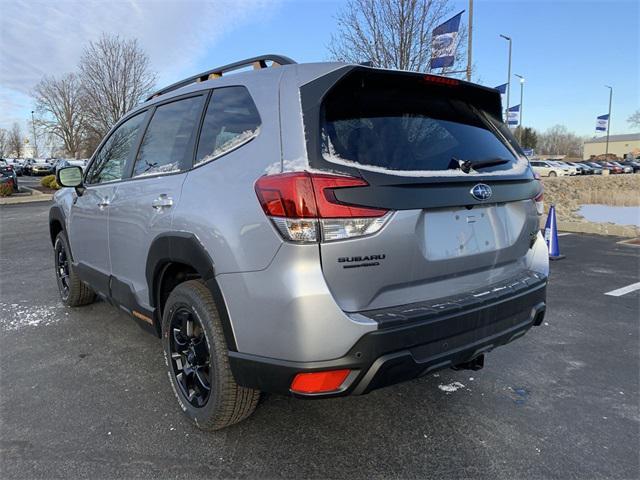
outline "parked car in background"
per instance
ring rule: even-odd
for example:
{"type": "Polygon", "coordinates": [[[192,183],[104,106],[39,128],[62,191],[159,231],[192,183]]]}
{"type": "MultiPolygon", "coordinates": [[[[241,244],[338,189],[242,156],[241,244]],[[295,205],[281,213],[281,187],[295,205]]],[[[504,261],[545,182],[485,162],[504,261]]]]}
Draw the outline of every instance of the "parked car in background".
{"type": "Polygon", "coordinates": [[[564,163],[568,165],[576,168],[579,175],[589,175],[594,173],[592,168],[585,164],[584,163],[572,162],[565,161],[564,163]]]}
{"type": "Polygon", "coordinates": [[[31,175],[37,176],[50,175],[55,173],[55,169],[53,165],[49,163],[43,162],[36,162],[31,165],[31,175]]]}
{"type": "MultiPolygon", "coordinates": [[[[14,190],[16,193],[18,190],[18,184],[17,175],[13,166],[8,163],[5,159],[0,159],[0,174],[3,176],[1,177],[10,179],[14,190]]],[[[6,181],[2,183],[7,183],[6,181]]]]}
{"type": "Polygon", "coordinates": [[[610,174],[620,174],[624,173],[624,171],[622,167],[618,165],[616,165],[612,162],[602,161],[598,163],[609,170],[610,174]]]}
{"type": "Polygon", "coordinates": [[[584,165],[588,166],[593,169],[593,173],[596,175],[601,175],[603,174],[603,170],[602,166],[594,162],[583,162],[584,165]]]}
{"type": "Polygon", "coordinates": [[[445,368],[480,370],[486,353],[519,337],[544,321],[549,253],[539,228],[541,187],[509,128],[503,123],[500,97],[496,90],[446,77],[335,63],[296,64],[288,58],[268,56],[249,59],[200,74],[154,94],[122,118],[102,142],[85,172],[75,165],[57,171],[60,186],[48,216],[59,296],[66,306],[89,305],[100,293],[162,339],[167,376],[181,410],[202,429],[215,430],[243,420],[256,409],[261,391],[312,399],[361,394],[445,368]],[[253,65],[262,69],[225,76],[228,71],[253,65]],[[278,68],[265,67],[267,60],[277,62],[278,68]]]}
{"type": "Polygon", "coordinates": [[[18,159],[5,159],[7,163],[7,164],[11,165],[16,173],[17,176],[22,176],[23,174],[23,168],[22,163],[23,162],[18,159]]]}
{"type": "Polygon", "coordinates": [[[625,165],[617,161],[616,161],[611,162],[611,163],[621,168],[624,171],[621,173],[633,173],[634,171],[633,167],[629,165],[625,165]]]}
{"type": "Polygon", "coordinates": [[[548,161],[548,162],[557,166],[560,168],[564,169],[567,173],[569,175],[574,176],[579,174],[578,169],[575,167],[570,165],[563,161],[559,161],[557,160],[555,161],[548,161]]]}
{"type": "Polygon", "coordinates": [[[534,172],[539,174],[542,177],[550,177],[565,176],[569,175],[566,169],[562,168],[547,161],[535,160],[531,160],[530,164],[534,172]]]}
{"type": "Polygon", "coordinates": [[[23,160],[22,164],[23,168],[23,174],[26,175],[31,175],[32,173],[31,171],[32,165],[36,163],[35,159],[29,158],[28,158],[23,160]]]}
{"type": "Polygon", "coordinates": [[[633,173],[637,173],[640,169],[640,162],[632,160],[628,160],[619,162],[621,164],[625,166],[631,167],[633,169],[633,173]]]}

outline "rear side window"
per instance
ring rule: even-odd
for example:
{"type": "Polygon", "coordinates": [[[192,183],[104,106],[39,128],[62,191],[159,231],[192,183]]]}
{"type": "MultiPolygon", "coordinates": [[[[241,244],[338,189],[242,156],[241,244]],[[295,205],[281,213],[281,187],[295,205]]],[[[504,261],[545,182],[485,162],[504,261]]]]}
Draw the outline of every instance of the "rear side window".
{"type": "Polygon", "coordinates": [[[250,140],[258,134],[261,121],[256,107],[249,93],[245,87],[227,87],[214,90],[207,109],[200,137],[196,158],[196,165],[209,161],[234,149],[250,140]]]}
{"type": "Polygon", "coordinates": [[[147,112],[137,115],[127,120],[114,131],[96,155],[95,159],[92,163],[86,176],[85,183],[90,184],[96,184],[119,180],[123,177],[125,166],[139,133],[141,126],[147,112]]]}
{"type": "Polygon", "coordinates": [[[193,150],[193,143],[195,136],[196,126],[200,118],[204,100],[204,96],[197,96],[159,106],[153,115],[143,139],[134,166],[133,177],[161,174],[173,172],[188,168],[193,150]]]}
{"type": "Polygon", "coordinates": [[[467,102],[456,97],[455,86],[445,92],[441,89],[436,90],[415,79],[354,75],[339,82],[325,98],[321,111],[322,155],[330,162],[377,171],[450,171],[455,174],[459,172],[459,161],[484,162],[499,160],[504,162],[482,168],[481,173],[510,170],[518,160],[508,145],[508,139],[501,134],[498,127],[488,115],[467,102]]]}

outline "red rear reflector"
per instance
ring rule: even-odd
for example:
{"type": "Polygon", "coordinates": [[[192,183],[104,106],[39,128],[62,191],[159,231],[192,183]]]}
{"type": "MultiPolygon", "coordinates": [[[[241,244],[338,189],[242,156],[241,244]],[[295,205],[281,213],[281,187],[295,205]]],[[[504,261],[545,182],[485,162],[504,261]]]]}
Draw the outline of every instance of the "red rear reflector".
{"type": "Polygon", "coordinates": [[[459,80],[451,78],[427,74],[423,76],[424,81],[431,83],[441,84],[444,85],[455,86],[459,85],[459,80]]]}
{"type": "Polygon", "coordinates": [[[320,372],[306,373],[298,373],[295,377],[290,388],[293,392],[309,394],[310,393],[320,393],[337,391],[350,373],[349,369],[342,370],[337,370],[320,372]]]}
{"type": "Polygon", "coordinates": [[[336,198],[334,189],[350,187],[368,186],[367,182],[360,178],[321,174],[312,174],[305,172],[296,172],[261,177],[256,183],[255,190],[263,209],[267,215],[274,217],[301,218],[353,218],[382,217],[388,210],[381,209],[351,206],[340,204],[336,198]]]}

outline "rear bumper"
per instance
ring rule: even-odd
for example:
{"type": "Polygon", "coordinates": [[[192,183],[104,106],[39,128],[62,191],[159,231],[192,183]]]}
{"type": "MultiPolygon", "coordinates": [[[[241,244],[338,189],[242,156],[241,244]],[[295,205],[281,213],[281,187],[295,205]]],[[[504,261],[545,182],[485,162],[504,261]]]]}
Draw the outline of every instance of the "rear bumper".
{"type": "Polygon", "coordinates": [[[363,312],[362,314],[377,321],[380,328],[361,337],[345,356],[333,360],[313,362],[300,362],[284,361],[236,352],[229,352],[229,361],[236,381],[241,385],[263,391],[284,394],[292,394],[289,388],[295,375],[299,373],[348,368],[354,371],[345,381],[339,390],[329,393],[307,395],[293,394],[300,397],[329,397],[353,394],[364,394],[376,389],[425,375],[437,370],[463,364],[499,346],[510,342],[526,333],[531,327],[543,321],[546,305],[546,276],[528,271],[524,276],[493,286],[455,298],[443,299],[437,304],[414,304],[381,311],[363,312]]]}

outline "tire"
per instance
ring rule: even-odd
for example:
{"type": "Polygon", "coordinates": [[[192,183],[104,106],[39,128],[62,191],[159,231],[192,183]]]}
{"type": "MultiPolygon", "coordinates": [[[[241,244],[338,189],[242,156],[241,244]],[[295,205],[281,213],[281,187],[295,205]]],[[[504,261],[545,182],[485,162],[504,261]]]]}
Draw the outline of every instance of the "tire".
{"type": "Polygon", "coordinates": [[[556,172],[552,171],[550,171],[548,176],[551,177],[555,177],[557,176],[556,172]]]}
{"type": "Polygon", "coordinates": [[[228,358],[228,351],[217,307],[209,289],[200,280],[191,280],[179,284],[170,294],[165,305],[162,322],[162,338],[165,362],[170,383],[174,393],[183,412],[202,430],[217,430],[239,422],[251,415],[255,409],[260,397],[260,391],[240,386],[236,383],[230,368],[228,358]],[[203,345],[207,347],[206,357],[203,353],[203,345]],[[193,392],[191,400],[186,392],[193,392]],[[205,389],[208,382],[209,390],[205,389]]]}
{"type": "Polygon", "coordinates": [[[92,303],[95,299],[95,292],[87,285],[79,279],[73,268],[73,264],[71,260],[69,245],[65,233],[61,231],[56,237],[54,244],[54,264],[57,282],[60,295],[62,302],[67,306],[73,307],[86,305],[92,303]],[[64,257],[65,263],[62,257],[64,257]]]}

